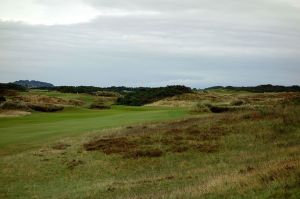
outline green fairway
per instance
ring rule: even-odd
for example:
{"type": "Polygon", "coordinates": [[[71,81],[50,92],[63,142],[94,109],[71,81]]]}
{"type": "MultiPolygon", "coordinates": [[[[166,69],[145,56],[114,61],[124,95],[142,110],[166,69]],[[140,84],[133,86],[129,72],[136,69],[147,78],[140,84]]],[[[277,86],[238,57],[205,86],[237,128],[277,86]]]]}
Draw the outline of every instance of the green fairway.
{"type": "Polygon", "coordinates": [[[167,109],[139,107],[114,106],[111,110],[95,110],[80,108],[66,108],[63,112],[51,113],[34,113],[31,115],[25,117],[15,118],[0,118],[0,154],[5,154],[14,151],[18,151],[38,145],[47,141],[66,136],[71,136],[95,130],[114,127],[136,123],[150,121],[159,121],[168,119],[172,119],[184,116],[187,112],[182,109],[167,109]]]}

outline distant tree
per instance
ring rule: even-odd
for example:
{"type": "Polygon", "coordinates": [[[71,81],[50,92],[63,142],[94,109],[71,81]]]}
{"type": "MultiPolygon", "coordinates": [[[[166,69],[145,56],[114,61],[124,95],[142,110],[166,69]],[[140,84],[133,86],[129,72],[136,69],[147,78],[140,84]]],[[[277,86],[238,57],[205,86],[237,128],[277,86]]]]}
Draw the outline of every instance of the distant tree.
{"type": "Polygon", "coordinates": [[[9,95],[11,95],[11,93],[18,93],[15,91],[27,91],[27,89],[25,87],[11,83],[0,83],[0,95],[4,96],[9,95]]]}
{"type": "Polygon", "coordinates": [[[229,86],[225,87],[219,86],[207,88],[204,90],[222,89],[232,90],[237,91],[244,91],[261,93],[266,92],[300,92],[300,86],[295,86],[297,85],[291,86],[283,86],[267,84],[265,85],[261,85],[253,87],[239,87],[229,86]]]}
{"type": "Polygon", "coordinates": [[[6,98],[4,96],[0,96],[0,104],[6,101],[6,98]]]}
{"type": "Polygon", "coordinates": [[[192,92],[192,89],[188,87],[182,86],[166,86],[168,87],[150,88],[141,88],[134,90],[136,91],[130,92],[125,94],[124,97],[118,99],[119,104],[135,106],[139,106],[157,101],[163,99],[167,97],[171,97],[177,95],[183,94],[184,93],[188,93],[192,92]]]}

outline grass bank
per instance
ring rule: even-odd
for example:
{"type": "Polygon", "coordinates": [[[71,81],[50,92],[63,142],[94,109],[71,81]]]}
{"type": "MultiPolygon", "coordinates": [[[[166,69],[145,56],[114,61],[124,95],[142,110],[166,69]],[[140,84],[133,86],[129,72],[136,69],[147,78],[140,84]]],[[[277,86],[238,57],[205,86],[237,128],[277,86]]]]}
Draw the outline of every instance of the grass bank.
{"type": "Polygon", "coordinates": [[[178,118],[183,116],[188,113],[183,109],[163,109],[144,107],[113,106],[113,108],[108,110],[92,110],[90,109],[70,107],[61,112],[49,113],[40,113],[36,112],[28,116],[15,118],[0,118],[0,153],[3,154],[20,151],[40,144],[49,141],[59,138],[81,134],[95,130],[115,127],[137,123],[151,121],[158,121],[178,118]]]}

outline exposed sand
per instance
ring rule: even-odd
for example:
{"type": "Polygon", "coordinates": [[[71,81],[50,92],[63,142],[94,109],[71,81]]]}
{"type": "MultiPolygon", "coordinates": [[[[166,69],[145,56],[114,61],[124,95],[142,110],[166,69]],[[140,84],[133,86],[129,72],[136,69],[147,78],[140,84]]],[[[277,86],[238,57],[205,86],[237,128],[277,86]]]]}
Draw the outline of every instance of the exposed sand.
{"type": "Polygon", "coordinates": [[[19,117],[29,115],[32,113],[26,111],[12,110],[0,110],[0,118],[7,117],[19,117]]]}

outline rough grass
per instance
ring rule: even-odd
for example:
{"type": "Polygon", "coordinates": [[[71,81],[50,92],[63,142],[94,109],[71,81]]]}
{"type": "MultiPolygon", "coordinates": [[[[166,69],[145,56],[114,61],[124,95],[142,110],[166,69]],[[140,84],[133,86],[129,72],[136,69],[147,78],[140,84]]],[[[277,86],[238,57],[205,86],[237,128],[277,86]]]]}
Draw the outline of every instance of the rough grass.
{"type": "Polygon", "coordinates": [[[197,151],[206,153],[217,152],[219,145],[219,139],[223,136],[230,132],[224,126],[217,123],[213,125],[203,126],[199,127],[197,123],[197,118],[192,118],[183,121],[168,123],[157,126],[141,126],[127,129],[124,135],[116,135],[92,140],[82,146],[88,151],[100,151],[106,154],[118,154],[128,158],[135,157],[133,158],[146,157],[159,157],[167,153],[180,153],[189,150],[197,151]]]}
{"type": "Polygon", "coordinates": [[[180,95],[168,98],[146,105],[149,106],[154,106],[177,107],[188,107],[192,108],[197,106],[197,104],[207,104],[207,103],[215,105],[221,105],[219,104],[231,106],[264,105],[274,105],[288,99],[300,98],[300,93],[295,93],[291,92],[285,93],[286,92],[280,93],[260,93],[238,92],[217,92],[211,91],[209,92],[197,92],[185,94],[180,95]]]}
{"type": "Polygon", "coordinates": [[[63,93],[56,91],[50,91],[34,89],[27,92],[25,92],[21,93],[21,96],[40,96],[53,98],[57,98],[64,101],[63,105],[71,105],[87,107],[88,108],[95,100],[100,99],[108,101],[111,103],[114,103],[117,99],[116,97],[106,96],[99,96],[87,94],[83,94],[81,93],[77,94],[67,93],[63,93]]]}
{"type": "Polygon", "coordinates": [[[266,97],[259,101],[265,106],[254,106],[254,110],[242,110],[217,114],[203,114],[173,121],[137,125],[129,124],[125,127],[101,131],[78,137],[60,139],[36,149],[1,157],[0,164],[0,198],[7,198],[131,198],[258,198],[300,198],[300,109],[296,98],[287,97],[283,100],[279,100],[276,105],[266,97]]]}

